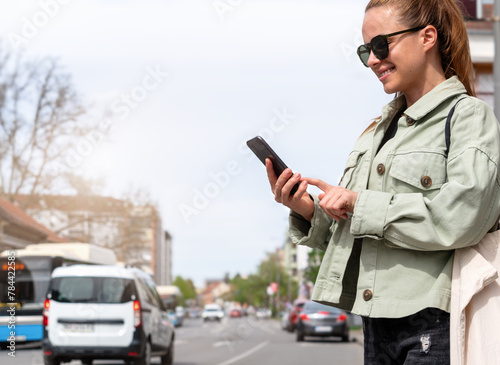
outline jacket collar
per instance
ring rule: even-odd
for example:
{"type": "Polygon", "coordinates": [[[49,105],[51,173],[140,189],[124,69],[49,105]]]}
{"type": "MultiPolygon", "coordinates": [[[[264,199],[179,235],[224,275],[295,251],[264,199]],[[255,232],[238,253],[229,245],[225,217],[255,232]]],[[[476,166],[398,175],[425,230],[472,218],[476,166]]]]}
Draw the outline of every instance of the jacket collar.
{"type": "MultiPolygon", "coordinates": [[[[457,76],[453,76],[438,85],[419,99],[418,101],[404,111],[404,114],[411,119],[416,121],[424,117],[439,106],[443,101],[461,94],[465,94],[466,90],[464,86],[460,81],[457,76]]],[[[383,120],[387,117],[391,118],[405,103],[405,99],[404,95],[400,95],[383,108],[383,120]]]]}

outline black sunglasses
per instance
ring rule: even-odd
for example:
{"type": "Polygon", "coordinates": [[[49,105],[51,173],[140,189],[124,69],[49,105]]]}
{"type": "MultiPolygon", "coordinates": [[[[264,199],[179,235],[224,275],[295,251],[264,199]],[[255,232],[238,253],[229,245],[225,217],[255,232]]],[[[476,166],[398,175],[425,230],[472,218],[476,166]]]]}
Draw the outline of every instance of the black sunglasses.
{"type": "Polygon", "coordinates": [[[373,38],[369,43],[359,46],[357,50],[357,53],[360,59],[365,66],[368,67],[368,60],[371,52],[380,60],[387,58],[389,54],[389,46],[388,38],[397,35],[409,32],[412,32],[426,28],[421,26],[384,35],[379,35],[373,38]]]}

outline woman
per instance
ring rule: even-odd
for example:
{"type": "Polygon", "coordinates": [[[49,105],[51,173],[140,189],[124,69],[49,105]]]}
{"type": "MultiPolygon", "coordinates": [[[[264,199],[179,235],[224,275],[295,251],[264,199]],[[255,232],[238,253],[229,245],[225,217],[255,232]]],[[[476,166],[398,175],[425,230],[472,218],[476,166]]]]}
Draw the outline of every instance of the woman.
{"type": "Polygon", "coordinates": [[[497,223],[500,212],[500,128],[491,108],[474,96],[473,73],[466,30],[460,9],[453,0],[371,0],[366,8],[362,31],[365,44],[359,47],[358,54],[363,64],[371,69],[382,84],[386,93],[396,93],[396,98],[383,108],[382,115],[360,137],[349,156],[340,186],[334,186],[317,179],[302,177],[287,170],[277,178],[272,169],[272,161],[266,160],[266,169],[276,201],[290,208],[290,236],[295,243],[326,250],[313,292],[313,300],[346,309],[362,316],[365,341],[365,364],[449,364],[449,322],[451,275],[454,249],[476,244],[497,223]],[[324,191],[317,197],[306,192],[309,183],[324,191]],[[445,134],[446,118],[451,115],[449,146],[445,134]],[[301,185],[294,195],[288,193],[299,180],[301,185]]]}

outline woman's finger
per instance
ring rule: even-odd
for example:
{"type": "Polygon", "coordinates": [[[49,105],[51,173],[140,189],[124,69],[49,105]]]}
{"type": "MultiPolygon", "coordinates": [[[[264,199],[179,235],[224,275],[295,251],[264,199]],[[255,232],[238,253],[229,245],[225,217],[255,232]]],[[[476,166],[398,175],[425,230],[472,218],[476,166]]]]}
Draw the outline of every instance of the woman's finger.
{"type": "Polygon", "coordinates": [[[274,187],[276,183],[277,179],[277,177],[274,171],[272,162],[268,157],[265,161],[266,170],[268,178],[269,181],[272,189],[274,194],[274,187]]]}
{"type": "Polygon", "coordinates": [[[305,177],[302,179],[308,182],[308,184],[313,185],[317,187],[324,192],[327,193],[333,188],[335,187],[319,179],[305,177]]]}

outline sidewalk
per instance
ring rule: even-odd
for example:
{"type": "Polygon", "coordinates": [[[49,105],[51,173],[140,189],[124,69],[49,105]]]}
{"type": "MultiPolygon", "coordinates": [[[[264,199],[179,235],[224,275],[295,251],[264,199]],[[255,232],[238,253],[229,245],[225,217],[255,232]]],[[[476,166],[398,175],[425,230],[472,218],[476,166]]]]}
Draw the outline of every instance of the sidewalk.
{"type": "Polygon", "coordinates": [[[355,342],[361,346],[364,346],[364,337],[362,328],[358,329],[352,330],[350,332],[350,337],[352,342],[355,342]]]}

